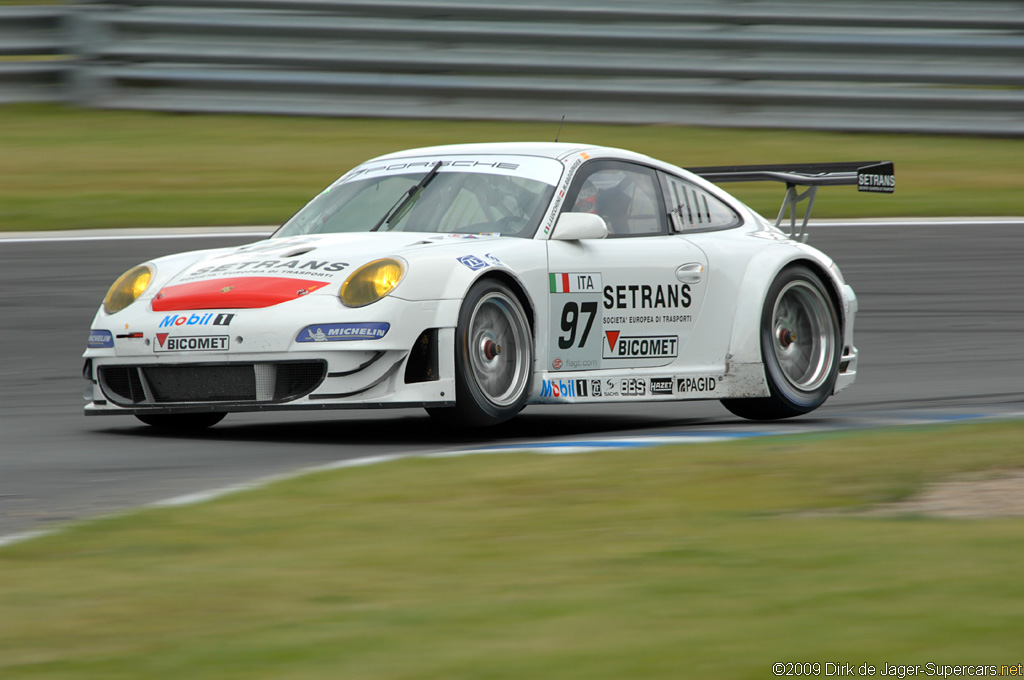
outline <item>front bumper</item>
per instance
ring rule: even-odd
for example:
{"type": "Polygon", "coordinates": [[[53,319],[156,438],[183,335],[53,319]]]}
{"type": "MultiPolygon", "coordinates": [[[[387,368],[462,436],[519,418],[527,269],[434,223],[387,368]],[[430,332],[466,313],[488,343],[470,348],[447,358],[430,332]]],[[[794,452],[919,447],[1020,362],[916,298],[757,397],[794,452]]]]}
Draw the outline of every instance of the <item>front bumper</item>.
{"type": "Polygon", "coordinates": [[[336,299],[324,296],[291,304],[302,309],[231,310],[230,324],[218,326],[211,321],[225,316],[203,312],[154,313],[145,308],[110,316],[98,311],[93,328],[114,327],[120,330],[109,347],[86,349],[83,375],[88,381],[86,415],[222,411],[227,412],[277,410],[419,406],[441,406],[454,404],[454,327],[459,301],[413,302],[389,297],[365,309],[340,309],[336,299]],[[324,330],[377,327],[389,326],[383,337],[347,337],[341,332],[332,337],[324,330]]]}

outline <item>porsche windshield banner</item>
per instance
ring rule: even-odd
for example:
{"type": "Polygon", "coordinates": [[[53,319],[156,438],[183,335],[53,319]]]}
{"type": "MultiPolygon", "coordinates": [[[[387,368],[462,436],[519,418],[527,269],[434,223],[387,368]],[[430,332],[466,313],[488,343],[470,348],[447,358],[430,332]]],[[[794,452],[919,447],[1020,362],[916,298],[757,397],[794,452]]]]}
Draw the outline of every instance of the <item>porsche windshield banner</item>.
{"type": "Polygon", "coordinates": [[[338,180],[334,185],[359,178],[374,177],[396,174],[422,173],[428,171],[440,160],[442,172],[469,172],[517,176],[543,182],[552,186],[556,185],[561,177],[562,165],[554,159],[531,156],[503,155],[485,155],[473,156],[454,155],[437,157],[417,157],[371,162],[355,168],[338,180]]]}

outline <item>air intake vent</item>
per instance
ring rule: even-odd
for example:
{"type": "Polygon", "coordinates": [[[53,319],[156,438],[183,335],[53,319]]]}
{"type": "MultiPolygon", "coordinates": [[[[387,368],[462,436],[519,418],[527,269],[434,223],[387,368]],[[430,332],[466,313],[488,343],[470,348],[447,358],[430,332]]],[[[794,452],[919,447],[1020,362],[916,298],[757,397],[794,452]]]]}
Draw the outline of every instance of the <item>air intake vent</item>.
{"type": "Polygon", "coordinates": [[[281,403],[302,397],[313,391],[325,378],[327,365],[321,360],[269,363],[232,363],[176,365],[106,366],[99,367],[99,380],[103,391],[112,402],[121,406],[200,403],[281,403]]]}
{"type": "Polygon", "coordinates": [[[100,383],[103,390],[112,401],[119,404],[135,404],[144,402],[146,398],[142,386],[137,367],[114,366],[116,367],[101,367],[99,374],[100,383]]]}
{"type": "Polygon", "coordinates": [[[218,365],[216,366],[151,366],[142,368],[143,375],[152,392],[155,403],[226,401],[256,401],[255,373],[252,365],[218,365]]]}

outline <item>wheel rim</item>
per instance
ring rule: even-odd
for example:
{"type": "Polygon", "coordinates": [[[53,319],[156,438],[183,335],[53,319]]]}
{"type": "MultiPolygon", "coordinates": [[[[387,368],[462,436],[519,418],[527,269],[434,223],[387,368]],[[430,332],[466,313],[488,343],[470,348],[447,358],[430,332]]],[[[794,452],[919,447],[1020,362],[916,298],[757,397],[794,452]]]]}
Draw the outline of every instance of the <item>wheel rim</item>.
{"type": "Polygon", "coordinates": [[[794,280],[782,290],[776,301],[772,318],[772,341],[775,357],[787,382],[799,391],[811,392],[822,386],[829,377],[836,350],[834,322],[828,304],[820,291],[808,282],[794,280]]]}
{"type": "Polygon", "coordinates": [[[493,292],[481,298],[473,309],[469,325],[469,361],[474,381],[484,396],[497,406],[507,406],[516,402],[524,390],[529,376],[529,335],[526,321],[518,306],[505,295],[493,292]]]}

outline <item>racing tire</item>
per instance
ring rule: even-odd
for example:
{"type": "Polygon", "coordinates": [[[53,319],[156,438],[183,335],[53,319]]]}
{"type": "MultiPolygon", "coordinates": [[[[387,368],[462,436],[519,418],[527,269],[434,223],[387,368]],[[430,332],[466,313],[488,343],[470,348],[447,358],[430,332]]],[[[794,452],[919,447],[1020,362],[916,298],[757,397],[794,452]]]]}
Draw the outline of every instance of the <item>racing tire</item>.
{"type": "Polygon", "coordinates": [[[768,290],[762,312],[760,326],[761,353],[770,396],[750,399],[723,399],[722,404],[735,415],[751,420],[776,420],[806,414],[821,406],[832,393],[838,374],[842,351],[841,328],[835,303],[819,277],[807,267],[793,266],[782,271],[768,290]]]}
{"type": "Polygon", "coordinates": [[[481,427],[499,424],[515,416],[524,406],[530,392],[534,358],[534,347],[530,325],[526,313],[514,292],[505,284],[495,279],[485,279],[472,287],[466,295],[460,310],[455,340],[455,362],[456,406],[449,408],[429,408],[427,413],[445,424],[460,427],[481,427]]]}
{"type": "Polygon", "coordinates": [[[191,432],[206,429],[220,422],[226,416],[226,412],[204,412],[202,413],[172,414],[136,414],[136,418],[148,425],[165,430],[172,430],[182,432],[191,432]]]}

